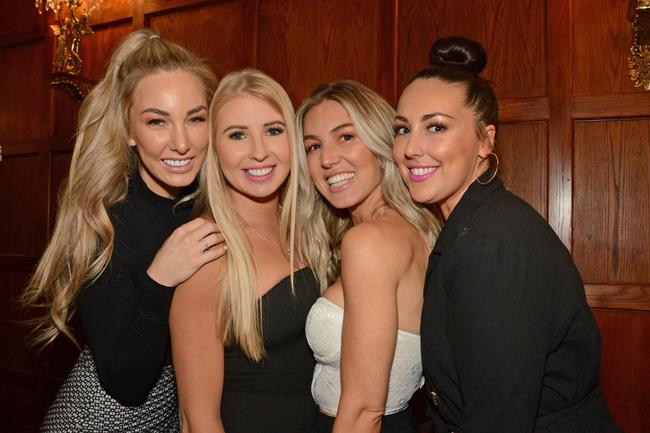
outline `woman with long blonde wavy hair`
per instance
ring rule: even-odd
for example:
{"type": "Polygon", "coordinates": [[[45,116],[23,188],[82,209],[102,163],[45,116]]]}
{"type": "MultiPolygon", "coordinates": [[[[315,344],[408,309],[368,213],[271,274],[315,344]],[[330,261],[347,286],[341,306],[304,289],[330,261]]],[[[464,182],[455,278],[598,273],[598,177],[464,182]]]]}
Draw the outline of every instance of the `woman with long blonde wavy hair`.
{"type": "Polygon", "coordinates": [[[408,406],[411,395],[423,384],[419,345],[419,320],[422,303],[422,288],[429,250],[435,239],[440,226],[430,213],[412,203],[392,157],[394,111],[379,95],[356,81],[344,80],[321,86],[297,110],[297,127],[304,149],[301,160],[311,176],[312,184],[306,184],[300,218],[308,222],[301,233],[306,260],[319,277],[322,294],[309,313],[306,332],[317,361],[311,391],[319,408],[316,432],[416,432],[408,406]]]}
{"type": "Polygon", "coordinates": [[[297,189],[302,176],[297,161],[293,106],[284,89],[270,77],[252,68],[225,75],[216,91],[210,109],[211,141],[205,167],[201,174],[199,204],[205,214],[217,222],[228,246],[227,255],[205,266],[178,288],[170,315],[173,355],[177,376],[183,431],[203,431],[237,433],[277,432],[296,433],[309,431],[317,409],[309,393],[314,361],[303,333],[308,310],[318,296],[318,284],[311,271],[302,267],[302,259],[295,249],[301,222],[296,220],[297,189]]]}
{"type": "Polygon", "coordinates": [[[40,309],[43,313],[37,320],[36,342],[48,344],[62,334],[79,343],[69,323],[74,314],[79,316],[86,345],[48,412],[41,428],[42,432],[81,431],[179,431],[174,373],[171,364],[168,317],[175,286],[188,278],[202,265],[224,254],[223,240],[215,224],[200,218],[190,221],[192,201],[183,198],[191,192],[206,152],[208,141],[208,104],[216,85],[216,79],[208,67],[185,49],[146,29],[129,34],[118,46],[108,64],[105,76],[86,98],[80,110],[79,122],[69,176],[61,195],[56,225],[50,242],[22,299],[24,305],[40,309]]]}

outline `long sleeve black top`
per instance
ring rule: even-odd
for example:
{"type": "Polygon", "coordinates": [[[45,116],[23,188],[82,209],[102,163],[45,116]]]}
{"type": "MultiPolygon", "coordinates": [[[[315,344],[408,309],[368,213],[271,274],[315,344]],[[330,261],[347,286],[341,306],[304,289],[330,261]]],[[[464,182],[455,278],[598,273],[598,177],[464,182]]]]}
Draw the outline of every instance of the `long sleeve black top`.
{"type": "Polygon", "coordinates": [[[108,210],[115,232],[114,247],[109,265],[97,280],[82,288],[78,301],[78,311],[87,342],[95,362],[100,383],[107,393],[124,405],[138,405],[143,403],[159,377],[164,366],[171,364],[170,342],[168,318],[174,289],[159,284],[149,277],[146,271],[163,242],[178,226],[188,221],[191,215],[191,202],[184,202],[175,207],[176,201],[163,198],[150,191],[137,171],[130,182],[130,190],[125,200],[108,210]]]}
{"type": "Polygon", "coordinates": [[[450,215],[431,254],[425,282],[425,296],[421,326],[422,354],[426,381],[438,411],[433,412],[435,432],[489,433],[563,432],[586,431],[612,432],[618,431],[602,401],[598,389],[600,350],[600,335],[586,300],[582,281],[569,253],[548,224],[532,207],[505,189],[498,177],[489,186],[472,183],[450,215]],[[566,419],[579,413],[581,420],[575,423],[566,419]]]}

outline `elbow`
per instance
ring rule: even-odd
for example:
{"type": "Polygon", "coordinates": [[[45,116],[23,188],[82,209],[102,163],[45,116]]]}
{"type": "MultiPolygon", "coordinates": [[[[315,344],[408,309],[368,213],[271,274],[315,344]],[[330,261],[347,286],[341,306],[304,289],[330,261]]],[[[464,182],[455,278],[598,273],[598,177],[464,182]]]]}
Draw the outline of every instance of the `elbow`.
{"type": "Polygon", "coordinates": [[[384,412],[384,408],[364,406],[354,407],[340,407],[336,418],[334,432],[339,433],[349,432],[378,433],[380,432],[384,412]]]}

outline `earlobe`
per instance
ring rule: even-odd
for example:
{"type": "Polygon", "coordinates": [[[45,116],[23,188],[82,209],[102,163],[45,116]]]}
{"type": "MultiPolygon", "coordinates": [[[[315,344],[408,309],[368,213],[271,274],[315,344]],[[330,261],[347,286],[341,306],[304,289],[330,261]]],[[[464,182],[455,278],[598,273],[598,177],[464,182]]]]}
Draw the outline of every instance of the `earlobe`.
{"type": "Polygon", "coordinates": [[[135,147],[136,145],[135,139],[131,137],[129,137],[127,141],[128,146],[131,147],[135,147]]]}
{"type": "Polygon", "coordinates": [[[483,142],[481,146],[481,158],[483,159],[487,157],[493,151],[495,143],[496,129],[495,125],[488,125],[484,127],[485,134],[483,142]]]}

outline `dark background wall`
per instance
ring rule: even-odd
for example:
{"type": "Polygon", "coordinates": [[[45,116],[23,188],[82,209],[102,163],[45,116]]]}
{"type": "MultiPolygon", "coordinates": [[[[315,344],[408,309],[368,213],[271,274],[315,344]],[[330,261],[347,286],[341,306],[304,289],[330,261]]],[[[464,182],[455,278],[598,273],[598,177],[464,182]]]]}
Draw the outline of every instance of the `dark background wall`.
{"type": "MultiPolygon", "coordinates": [[[[586,283],[586,291],[603,335],[602,388],[615,418],[627,433],[650,432],[650,228],[650,95],[633,86],[626,70],[632,37],[626,16],[629,0],[234,0],[212,1],[184,0],[105,0],[91,21],[96,34],[82,38],[83,77],[100,78],[109,53],[123,36],[135,28],[151,27],[205,57],[220,75],[237,68],[252,65],[272,75],[283,84],[296,104],[320,83],[340,78],[354,78],[372,87],[394,103],[410,75],[427,65],[427,53],[432,41],[441,36],[462,35],[482,41],[490,56],[485,76],[495,83],[501,110],[497,149],[505,183],[544,215],[573,254],[586,283]]],[[[46,242],[53,222],[58,186],[67,173],[78,105],[47,85],[46,74],[50,71],[53,46],[48,17],[38,15],[31,1],[0,0],[0,127],[0,141],[5,159],[0,163],[0,414],[5,432],[35,432],[51,399],[77,355],[75,348],[63,341],[39,353],[25,345],[26,329],[18,323],[26,317],[14,304],[46,242]]]]}

